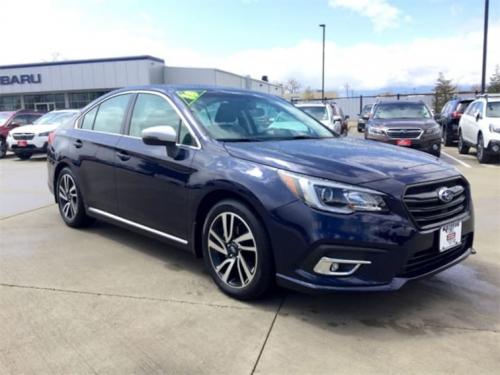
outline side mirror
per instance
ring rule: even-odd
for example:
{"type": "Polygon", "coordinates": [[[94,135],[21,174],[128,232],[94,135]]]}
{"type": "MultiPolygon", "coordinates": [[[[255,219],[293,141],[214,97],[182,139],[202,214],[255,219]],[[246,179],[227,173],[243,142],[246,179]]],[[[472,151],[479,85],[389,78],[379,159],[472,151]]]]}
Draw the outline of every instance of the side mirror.
{"type": "Polygon", "coordinates": [[[21,126],[21,124],[17,122],[11,122],[8,126],[9,128],[13,128],[21,126]]]}
{"type": "Polygon", "coordinates": [[[177,153],[177,149],[176,145],[177,141],[177,131],[171,126],[165,125],[163,126],[157,126],[144,129],[141,133],[142,140],[145,144],[149,145],[162,146],[166,146],[167,150],[167,154],[172,157],[175,157],[177,153]]]}
{"type": "Polygon", "coordinates": [[[479,111],[477,112],[476,112],[475,116],[476,122],[480,120],[479,119],[483,118],[482,117],[481,113],[479,111]]]}
{"type": "Polygon", "coordinates": [[[347,120],[351,117],[349,115],[345,115],[344,118],[344,120],[347,120]]]}

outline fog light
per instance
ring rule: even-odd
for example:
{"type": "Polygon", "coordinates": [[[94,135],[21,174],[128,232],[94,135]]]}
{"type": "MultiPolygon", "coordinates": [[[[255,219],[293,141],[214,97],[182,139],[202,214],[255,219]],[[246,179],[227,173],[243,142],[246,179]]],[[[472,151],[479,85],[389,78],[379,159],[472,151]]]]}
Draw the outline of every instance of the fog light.
{"type": "Polygon", "coordinates": [[[361,260],[340,259],[336,259],[327,257],[322,257],[314,267],[314,272],[320,274],[324,275],[337,276],[349,276],[355,273],[362,265],[366,265],[371,264],[371,261],[361,260]]]}
{"type": "Polygon", "coordinates": [[[433,150],[436,151],[437,151],[439,147],[438,144],[433,144],[432,147],[433,150]]]}
{"type": "Polygon", "coordinates": [[[500,150],[500,146],[495,144],[495,145],[492,146],[492,149],[494,152],[498,152],[500,150]]]}

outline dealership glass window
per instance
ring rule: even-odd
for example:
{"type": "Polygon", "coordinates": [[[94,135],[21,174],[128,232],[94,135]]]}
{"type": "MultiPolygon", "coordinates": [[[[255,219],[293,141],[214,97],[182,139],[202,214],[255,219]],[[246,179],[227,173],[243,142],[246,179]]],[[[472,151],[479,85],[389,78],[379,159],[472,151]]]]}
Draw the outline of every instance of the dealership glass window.
{"type": "Polygon", "coordinates": [[[124,95],[120,95],[104,101],[99,106],[92,130],[119,134],[121,130],[122,125],[126,112],[129,100],[131,96],[129,93],[124,95]]]}
{"type": "Polygon", "coordinates": [[[21,97],[19,96],[0,96],[0,111],[11,111],[19,109],[21,109],[21,97]]]}
{"type": "Polygon", "coordinates": [[[96,91],[94,92],[84,92],[68,93],[69,107],[76,109],[82,108],[101,96],[108,92],[104,91],[96,91]]]}
{"type": "Polygon", "coordinates": [[[33,110],[37,109],[35,104],[53,103],[55,109],[65,109],[65,99],[63,93],[56,94],[51,94],[29,95],[24,95],[25,108],[33,110]]]}

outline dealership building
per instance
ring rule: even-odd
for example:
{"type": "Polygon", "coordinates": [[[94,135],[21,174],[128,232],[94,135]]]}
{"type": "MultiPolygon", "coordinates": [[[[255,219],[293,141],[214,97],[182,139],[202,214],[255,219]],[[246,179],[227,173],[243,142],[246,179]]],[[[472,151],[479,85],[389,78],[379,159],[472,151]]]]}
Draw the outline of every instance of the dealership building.
{"type": "Polygon", "coordinates": [[[0,111],[7,111],[19,109],[27,109],[45,112],[56,109],[75,108],[82,108],[93,100],[109,91],[119,88],[128,86],[154,84],[198,84],[245,89],[263,92],[282,96],[282,86],[269,83],[265,80],[258,80],[217,69],[166,66],[164,60],[151,56],[130,56],[130,57],[85,60],[62,61],[0,66],[0,111]]]}

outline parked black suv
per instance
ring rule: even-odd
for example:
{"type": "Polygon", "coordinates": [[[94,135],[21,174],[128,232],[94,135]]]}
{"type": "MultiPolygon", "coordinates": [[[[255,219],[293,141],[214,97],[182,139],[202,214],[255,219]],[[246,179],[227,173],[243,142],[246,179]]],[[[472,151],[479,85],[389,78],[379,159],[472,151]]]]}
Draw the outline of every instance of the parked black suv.
{"type": "Polygon", "coordinates": [[[421,101],[386,101],[377,103],[369,120],[366,126],[365,138],[373,140],[416,149],[427,152],[439,157],[441,149],[441,129],[432,116],[430,109],[421,101]]]}
{"type": "Polygon", "coordinates": [[[440,113],[435,115],[435,119],[441,127],[442,135],[442,141],[445,146],[452,146],[453,142],[458,141],[458,127],[459,121],[462,115],[465,111],[468,106],[474,99],[472,98],[456,98],[447,102],[440,113]]]}

